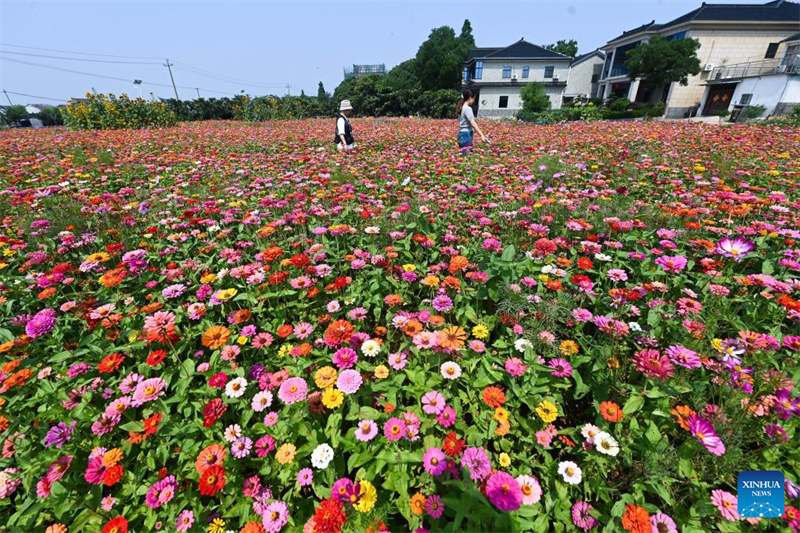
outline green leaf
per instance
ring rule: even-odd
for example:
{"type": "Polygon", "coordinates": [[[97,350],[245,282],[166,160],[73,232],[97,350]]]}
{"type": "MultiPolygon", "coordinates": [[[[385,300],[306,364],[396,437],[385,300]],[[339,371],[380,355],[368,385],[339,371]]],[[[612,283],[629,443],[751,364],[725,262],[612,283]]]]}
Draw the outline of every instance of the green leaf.
{"type": "Polygon", "coordinates": [[[774,272],[774,267],[771,261],[767,260],[765,260],[762,264],[762,274],[767,275],[772,275],[774,272]]]}
{"type": "Polygon", "coordinates": [[[623,414],[629,415],[634,413],[641,409],[644,403],[643,397],[639,395],[635,395],[630,397],[626,402],[623,408],[623,414]]]}
{"type": "Polygon", "coordinates": [[[506,261],[512,261],[516,252],[515,246],[512,244],[505,248],[504,249],[501,256],[501,260],[506,261]]]}
{"type": "Polygon", "coordinates": [[[645,437],[647,438],[650,443],[655,444],[661,440],[662,436],[658,428],[654,422],[650,421],[648,428],[645,433],[645,437]]]}

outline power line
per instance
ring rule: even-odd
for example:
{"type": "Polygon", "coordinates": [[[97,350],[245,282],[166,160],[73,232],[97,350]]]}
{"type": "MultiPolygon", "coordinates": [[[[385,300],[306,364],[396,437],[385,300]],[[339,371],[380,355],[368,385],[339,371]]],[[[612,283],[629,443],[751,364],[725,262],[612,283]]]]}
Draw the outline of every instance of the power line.
{"type": "MultiPolygon", "coordinates": [[[[56,70],[77,74],[118,81],[131,82],[130,79],[79,71],[48,65],[4,57],[0,56],[0,60],[7,61],[56,70]]],[[[172,85],[153,82],[148,82],[142,81],[142,84],[154,86],[170,88],[172,85]]],[[[230,91],[217,91],[203,88],[203,91],[221,94],[230,94],[230,91]]],[[[195,87],[176,86],[178,87],[188,89],[195,89],[195,87]]]]}
{"type": "Polygon", "coordinates": [[[284,84],[263,84],[218,74],[178,61],[174,61],[176,68],[196,75],[237,84],[249,85],[259,87],[284,87],[284,84]]]}
{"type": "Polygon", "coordinates": [[[156,65],[159,63],[153,62],[118,61],[114,60],[90,59],[84,58],[73,58],[31,53],[0,50],[0,53],[20,55],[55,59],[75,61],[120,64],[152,65],[156,65]]]}
{"type": "Polygon", "coordinates": [[[68,102],[68,100],[56,98],[33,95],[29,94],[3,90],[5,92],[10,94],[29,97],[34,98],[54,101],[63,102],[68,102]]]}
{"type": "Polygon", "coordinates": [[[30,49],[63,53],[78,55],[86,55],[102,57],[111,57],[129,59],[140,59],[159,60],[161,59],[156,57],[134,56],[116,55],[85,52],[68,51],[48,48],[44,48],[4,43],[0,43],[0,45],[18,48],[30,49]]]}

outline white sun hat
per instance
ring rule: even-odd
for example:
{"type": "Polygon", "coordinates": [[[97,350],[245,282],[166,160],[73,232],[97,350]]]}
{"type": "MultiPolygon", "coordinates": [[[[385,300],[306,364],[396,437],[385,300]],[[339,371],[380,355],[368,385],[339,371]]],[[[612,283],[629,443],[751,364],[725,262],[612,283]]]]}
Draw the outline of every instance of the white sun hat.
{"type": "Polygon", "coordinates": [[[342,100],[340,104],[340,111],[348,110],[352,110],[353,108],[349,100],[342,100]]]}

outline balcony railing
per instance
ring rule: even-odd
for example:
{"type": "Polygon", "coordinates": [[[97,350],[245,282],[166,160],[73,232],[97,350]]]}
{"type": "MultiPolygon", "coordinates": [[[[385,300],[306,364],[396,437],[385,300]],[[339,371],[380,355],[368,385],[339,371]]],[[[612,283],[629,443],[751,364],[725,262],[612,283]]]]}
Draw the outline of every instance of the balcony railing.
{"type": "Polygon", "coordinates": [[[796,74],[800,73],[800,55],[795,55],[793,58],[773,59],[764,60],[720,66],[712,69],[709,79],[710,82],[761,76],[776,74],[796,74]]]}

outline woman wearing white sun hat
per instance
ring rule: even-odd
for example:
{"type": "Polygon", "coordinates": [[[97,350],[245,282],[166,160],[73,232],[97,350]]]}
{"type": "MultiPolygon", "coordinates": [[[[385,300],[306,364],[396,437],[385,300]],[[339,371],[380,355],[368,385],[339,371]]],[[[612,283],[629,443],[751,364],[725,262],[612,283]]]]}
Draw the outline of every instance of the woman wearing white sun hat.
{"type": "Polygon", "coordinates": [[[348,118],[352,112],[353,108],[349,100],[342,100],[340,104],[339,114],[336,121],[336,129],[334,142],[339,150],[349,151],[352,150],[355,144],[352,134],[352,128],[349,122],[348,118]]]}

